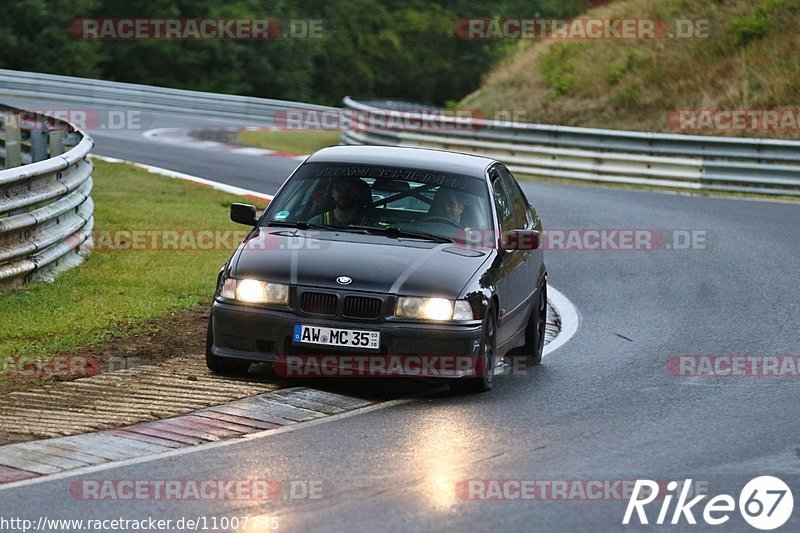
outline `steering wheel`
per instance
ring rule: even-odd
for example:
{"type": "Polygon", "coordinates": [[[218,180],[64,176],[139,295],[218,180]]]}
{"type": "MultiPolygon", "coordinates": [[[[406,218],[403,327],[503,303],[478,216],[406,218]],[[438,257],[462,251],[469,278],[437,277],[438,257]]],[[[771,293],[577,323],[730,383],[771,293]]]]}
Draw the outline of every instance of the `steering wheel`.
{"type": "Polygon", "coordinates": [[[462,229],[462,226],[458,223],[449,218],[442,216],[430,216],[432,217],[427,217],[421,220],[421,222],[447,223],[459,229],[462,229]]]}

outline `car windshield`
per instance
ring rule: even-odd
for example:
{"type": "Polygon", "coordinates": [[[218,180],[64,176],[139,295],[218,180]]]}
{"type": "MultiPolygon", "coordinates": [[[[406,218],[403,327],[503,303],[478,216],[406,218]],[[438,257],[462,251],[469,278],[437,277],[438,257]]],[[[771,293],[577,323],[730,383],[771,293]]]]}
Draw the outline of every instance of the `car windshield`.
{"type": "Polygon", "coordinates": [[[481,231],[491,226],[487,187],[484,180],[474,177],[428,170],[357,164],[308,163],[300,167],[270,205],[262,225],[304,223],[314,228],[345,228],[386,230],[390,228],[410,232],[398,234],[403,236],[425,238],[424,234],[447,239],[469,232],[481,231]]]}

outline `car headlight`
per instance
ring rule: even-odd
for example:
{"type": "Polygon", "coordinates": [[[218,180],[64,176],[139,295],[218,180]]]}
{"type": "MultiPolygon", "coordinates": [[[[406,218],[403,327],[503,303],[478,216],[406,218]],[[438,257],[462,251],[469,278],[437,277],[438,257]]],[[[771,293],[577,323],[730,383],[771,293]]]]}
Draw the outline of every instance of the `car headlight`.
{"type": "Polygon", "coordinates": [[[244,302],[250,303],[287,305],[289,298],[289,285],[250,279],[243,279],[239,280],[232,278],[226,278],[221,293],[222,298],[234,299],[244,302]]]}
{"type": "Polygon", "coordinates": [[[464,300],[460,300],[454,301],[441,298],[405,297],[399,297],[395,309],[395,316],[405,318],[410,318],[445,321],[450,320],[473,320],[473,315],[472,308],[468,301],[464,300]]]}

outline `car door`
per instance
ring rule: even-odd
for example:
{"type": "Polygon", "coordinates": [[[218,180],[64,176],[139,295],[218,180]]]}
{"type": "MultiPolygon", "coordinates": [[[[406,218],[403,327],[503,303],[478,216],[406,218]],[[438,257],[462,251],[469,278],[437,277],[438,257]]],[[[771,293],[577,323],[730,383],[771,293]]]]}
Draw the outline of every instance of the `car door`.
{"type": "MultiPolygon", "coordinates": [[[[514,291],[523,296],[522,305],[522,314],[527,317],[532,307],[537,301],[535,292],[539,275],[539,268],[543,259],[541,249],[534,250],[528,249],[518,250],[523,264],[519,269],[525,271],[525,275],[514,276],[514,291]]],[[[498,170],[502,182],[509,195],[515,214],[515,227],[526,229],[539,229],[540,222],[534,219],[539,218],[531,210],[530,205],[516,180],[508,169],[501,165],[498,170]]],[[[524,327],[527,318],[522,325],[524,327]]]]}
{"type": "MultiPolygon", "coordinates": [[[[498,285],[500,304],[500,309],[498,309],[498,345],[504,344],[518,331],[525,326],[527,317],[525,304],[528,293],[524,289],[527,285],[528,270],[526,261],[527,253],[523,250],[508,250],[499,252],[498,285]]],[[[504,167],[498,165],[489,172],[492,183],[493,195],[501,239],[510,230],[524,227],[524,212],[519,216],[515,210],[512,196],[507,189],[504,177],[508,172],[504,167]]]]}

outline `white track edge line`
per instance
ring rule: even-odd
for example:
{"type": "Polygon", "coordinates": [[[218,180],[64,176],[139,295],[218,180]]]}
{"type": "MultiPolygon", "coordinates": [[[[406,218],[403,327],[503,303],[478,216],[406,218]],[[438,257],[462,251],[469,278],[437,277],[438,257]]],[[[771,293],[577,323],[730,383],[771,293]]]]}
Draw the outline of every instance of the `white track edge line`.
{"type": "Polygon", "coordinates": [[[266,201],[271,201],[274,196],[213,181],[183,173],[145,164],[109,157],[91,154],[91,158],[110,163],[122,163],[131,165],[151,173],[185,181],[191,182],[211,187],[217,190],[242,196],[251,196],[266,201]]]}

